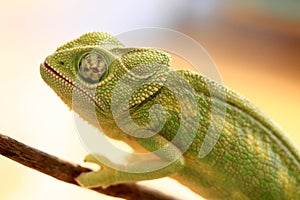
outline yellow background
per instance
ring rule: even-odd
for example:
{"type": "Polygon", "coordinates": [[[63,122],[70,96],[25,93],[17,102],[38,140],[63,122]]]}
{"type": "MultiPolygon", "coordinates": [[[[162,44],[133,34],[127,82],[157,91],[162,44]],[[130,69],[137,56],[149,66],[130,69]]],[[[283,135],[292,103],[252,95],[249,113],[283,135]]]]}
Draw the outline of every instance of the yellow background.
{"type": "MultiPolygon", "coordinates": [[[[187,34],[203,45],[217,65],[225,85],[244,95],[257,105],[284,129],[296,144],[300,147],[299,125],[300,107],[300,17],[297,11],[300,5],[293,1],[242,1],[203,1],[190,0],[186,1],[172,0],[160,1],[136,1],[104,1],[88,0],[84,1],[72,0],[60,1],[56,0],[48,1],[35,0],[19,1],[0,1],[0,56],[1,60],[0,85],[0,132],[39,149],[70,161],[81,163],[86,152],[81,144],[74,127],[72,114],[60,100],[42,80],[39,74],[39,65],[47,55],[53,52],[56,47],[88,31],[103,31],[116,34],[138,28],[153,26],[169,28],[177,30],[187,34]]],[[[59,199],[84,199],[99,200],[109,198],[96,193],[66,184],[13,162],[0,156],[0,199],[18,200],[59,199]]],[[[186,199],[198,199],[185,189],[168,179],[163,179],[146,183],[186,199]]]]}

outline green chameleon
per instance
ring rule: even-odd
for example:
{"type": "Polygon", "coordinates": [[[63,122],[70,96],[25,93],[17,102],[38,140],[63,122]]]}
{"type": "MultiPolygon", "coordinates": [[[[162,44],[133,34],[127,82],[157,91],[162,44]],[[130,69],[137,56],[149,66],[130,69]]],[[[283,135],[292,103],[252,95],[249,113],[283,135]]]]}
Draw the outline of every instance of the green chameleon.
{"type": "Polygon", "coordinates": [[[163,51],[149,48],[126,48],[114,37],[106,33],[88,33],[60,47],[41,64],[40,69],[41,76],[44,80],[70,108],[74,110],[85,120],[96,127],[100,126],[105,135],[111,138],[125,142],[138,153],[153,152],[156,156],[149,156],[149,160],[140,160],[130,161],[120,170],[100,163],[101,155],[88,155],[86,161],[97,163],[102,168],[98,171],[81,174],[76,180],[80,185],[88,188],[111,185],[121,183],[155,179],[169,176],[203,197],[209,199],[300,199],[300,155],[298,150],[277,126],[248,101],[234,92],[203,76],[188,70],[175,70],[170,67],[171,56],[163,51]],[[217,131],[207,139],[207,145],[203,144],[209,131],[217,131]],[[201,148],[207,149],[207,155],[201,157],[201,148]],[[221,115],[223,107],[226,111],[223,117],[221,115]],[[139,169],[145,169],[144,173],[138,173],[139,169]],[[212,109],[213,105],[216,110],[213,114],[212,109]],[[214,145],[210,150],[209,145],[214,145]]]}

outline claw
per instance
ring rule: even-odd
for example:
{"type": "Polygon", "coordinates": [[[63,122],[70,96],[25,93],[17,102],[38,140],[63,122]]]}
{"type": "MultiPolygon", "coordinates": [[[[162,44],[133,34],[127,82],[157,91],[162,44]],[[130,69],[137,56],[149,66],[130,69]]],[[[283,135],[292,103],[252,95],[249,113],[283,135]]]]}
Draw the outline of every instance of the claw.
{"type": "Polygon", "coordinates": [[[95,155],[89,154],[85,156],[84,161],[85,162],[90,162],[98,164],[99,160],[97,159],[95,155]]]}

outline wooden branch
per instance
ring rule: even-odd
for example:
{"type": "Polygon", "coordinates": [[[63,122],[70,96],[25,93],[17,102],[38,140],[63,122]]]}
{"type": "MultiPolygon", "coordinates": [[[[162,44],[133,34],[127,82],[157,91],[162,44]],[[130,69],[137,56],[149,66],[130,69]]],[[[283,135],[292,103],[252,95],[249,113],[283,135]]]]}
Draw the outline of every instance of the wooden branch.
{"type": "MultiPolygon", "coordinates": [[[[17,162],[28,167],[53,177],[64,182],[72,184],[79,186],[74,180],[80,173],[92,171],[90,169],[82,167],[76,164],[71,163],[54,156],[48,154],[39,150],[33,148],[19,142],[7,136],[0,134],[0,154],[17,162]]],[[[111,196],[124,198],[130,200],[175,200],[175,198],[171,197],[149,188],[133,183],[127,183],[123,184],[120,184],[103,189],[102,187],[91,189],[97,192],[111,196]]]]}

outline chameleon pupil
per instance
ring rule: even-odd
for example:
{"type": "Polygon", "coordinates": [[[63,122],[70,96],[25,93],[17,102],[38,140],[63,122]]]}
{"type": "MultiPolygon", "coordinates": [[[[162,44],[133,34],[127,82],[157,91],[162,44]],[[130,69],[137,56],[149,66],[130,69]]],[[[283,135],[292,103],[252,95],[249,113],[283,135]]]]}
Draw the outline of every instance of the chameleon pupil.
{"type": "Polygon", "coordinates": [[[106,71],[107,69],[107,64],[103,56],[97,53],[90,53],[86,55],[80,60],[78,68],[78,72],[81,78],[90,83],[98,83],[101,78],[106,71]]]}

